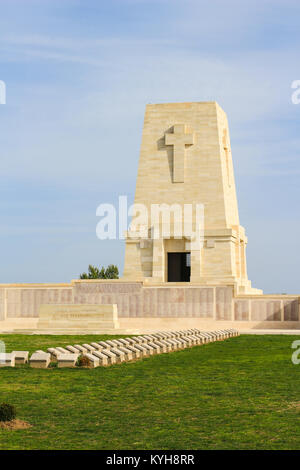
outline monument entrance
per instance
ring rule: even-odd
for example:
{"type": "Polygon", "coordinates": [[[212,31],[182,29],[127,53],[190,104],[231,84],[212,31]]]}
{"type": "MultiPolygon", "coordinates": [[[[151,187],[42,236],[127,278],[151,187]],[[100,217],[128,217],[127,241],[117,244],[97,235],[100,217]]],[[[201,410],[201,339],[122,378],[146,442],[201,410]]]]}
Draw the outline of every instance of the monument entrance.
{"type": "Polygon", "coordinates": [[[168,260],[167,258],[168,266],[168,282],[190,282],[190,253],[174,252],[176,253],[168,253],[168,260]]]}

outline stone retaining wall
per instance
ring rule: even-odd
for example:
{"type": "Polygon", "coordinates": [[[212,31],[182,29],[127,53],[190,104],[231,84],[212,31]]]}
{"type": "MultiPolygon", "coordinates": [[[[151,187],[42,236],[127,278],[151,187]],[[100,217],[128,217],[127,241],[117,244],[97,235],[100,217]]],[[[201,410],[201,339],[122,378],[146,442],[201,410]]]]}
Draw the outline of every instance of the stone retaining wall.
{"type": "Polygon", "coordinates": [[[107,281],[82,281],[76,280],[68,284],[27,284],[0,285],[0,320],[35,318],[39,316],[40,305],[51,304],[117,304],[119,318],[196,318],[204,320],[245,322],[292,322],[300,321],[299,310],[299,296],[285,295],[234,296],[234,290],[232,286],[212,286],[170,285],[147,286],[141,282],[107,281]]]}

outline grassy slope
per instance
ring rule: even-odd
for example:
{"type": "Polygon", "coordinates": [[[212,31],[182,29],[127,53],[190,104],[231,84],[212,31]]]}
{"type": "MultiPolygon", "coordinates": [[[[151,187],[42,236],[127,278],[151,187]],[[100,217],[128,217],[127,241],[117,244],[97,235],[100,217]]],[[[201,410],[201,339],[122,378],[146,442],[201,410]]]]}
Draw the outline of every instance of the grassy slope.
{"type": "MultiPolygon", "coordinates": [[[[295,336],[265,336],[243,336],[186,350],[105,368],[68,370],[64,369],[37,370],[26,367],[0,370],[0,401],[10,402],[17,406],[19,418],[29,421],[34,427],[24,431],[0,431],[0,449],[226,449],[300,449],[300,367],[291,363],[291,343],[295,336]]],[[[61,337],[0,335],[0,339],[5,340],[8,351],[15,349],[34,349],[90,341],[93,337],[61,337]]]]}

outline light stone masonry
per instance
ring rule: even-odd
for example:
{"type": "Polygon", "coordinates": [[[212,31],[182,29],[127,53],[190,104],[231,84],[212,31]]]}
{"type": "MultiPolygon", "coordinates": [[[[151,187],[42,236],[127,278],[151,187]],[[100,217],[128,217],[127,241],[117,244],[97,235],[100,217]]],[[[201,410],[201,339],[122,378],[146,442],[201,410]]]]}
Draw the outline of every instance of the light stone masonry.
{"type": "Polygon", "coordinates": [[[83,356],[84,357],[88,359],[88,367],[91,368],[95,368],[100,366],[100,358],[90,353],[84,353],[83,356]]]}
{"type": "MultiPolygon", "coordinates": [[[[78,344],[75,344],[74,347],[75,348],[80,352],[83,354],[88,353],[88,349],[78,344]]],[[[68,350],[68,347],[67,348],[68,350]]]]}
{"type": "Polygon", "coordinates": [[[79,354],[68,352],[70,353],[59,353],[57,357],[57,362],[58,368],[71,368],[76,367],[76,364],[79,357],[79,354]]]}
{"type": "Polygon", "coordinates": [[[170,278],[169,265],[172,253],[190,253],[190,275],[180,278],[180,274],[175,274],[175,282],[188,282],[192,285],[234,285],[239,293],[262,293],[252,288],[247,276],[245,247],[247,243],[244,227],[240,226],[232,160],[228,124],[226,114],[216,102],[200,102],[198,103],[168,103],[147,105],[145,116],[135,197],[135,204],[143,204],[148,210],[148,220],[141,220],[140,215],[133,217],[130,229],[127,233],[126,243],[124,276],[125,280],[145,281],[150,284],[171,282],[174,276],[170,278]],[[159,208],[163,204],[175,207],[184,215],[184,204],[192,204],[192,211],[185,226],[174,217],[168,233],[163,232],[167,221],[159,217],[154,220],[149,216],[155,203],[159,208]],[[202,229],[204,234],[203,247],[193,243],[193,235],[198,228],[196,203],[203,205],[205,218],[202,229]],[[158,233],[159,238],[153,238],[152,233],[158,233]]]}
{"type": "Polygon", "coordinates": [[[113,363],[111,360],[111,358],[101,352],[97,350],[96,350],[94,351],[93,352],[93,356],[94,356],[99,359],[99,362],[101,366],[107,366],[113,363]]]}
{"type": "Polygon", "coordinates": [[[121,351],[116,347],[111,347],[110,351],[115,354],[116,358],[116,360],[118,363],[127,361],[126,360],[125,353],[121,351]]]}
{"type": "MultiPolygon", "coordinates": [[[[88,367],[92,368],[110,365],[126,361],[130,361],[156,354],[160,354],[174,351],[188,347],[198,346],[207,342],[222,341],[239,335],[239,331],[231,329],[202,332],[200,329],[187,329],[178,331],[164,331],[142,336],[129,337],[125,339],[108,340],[104,342],[94,343],[97,348],[86,343],[82,346],[78,345],[64,347],[48,348],[47,353],[41,350],[37,350],[30,358],[30,366],[37,368],[47,368],[51,360],[57,361],[58,367],[75,367],[78,359],[81,355],[88,359],[88,367]]],[[[11,353],[0,354],[0,362],[2,367],[9,366],[14,368],[15,362],[15,357],[17,357],[18,363],[24,364],[28,358],[28,351],[15,351],[11,353]]]]}
{"type": "Polygon", "coordinates": [[[142,351],[141,351],[135,347],[131,345],[126,345],[126,348],[132,352],[133,356],[134,359],[138,359],[142,357],[142,351]]]}
{"type": "Polygon", "coordinates": [[[66,348],[60,347],[55,348],[61,353],[65,354],[69,354],[69,352],[66,348]]]}
{"type": "Polygon", "coordinates": [[[95,342],[91,342],[91,346],[92,346],[97,350],[103,349],[102,348],[102,346],[95,342]]]}
{"type": "Polygon", "coordinates": [[[57,356],[61,354],[61,350],[60,352],[57,348],[49,348],[48,347],[47,352],[50,353],[50,358],[51,362],[57,362],[57,356]]]}
{"type": "Polygon", "coordinates": [[[12,353],[15,357],[15,363],[16,365],[25,364],[28,362],[29,354],[29,352],[27,351],[12,351],[12,353]]]}
{"type": "MultiPolygon", "coordinates": [[[[115,364],[118,362],[118,359],[116,354],[114,353],[109,349],[104,349],[104,348],[100,351],[99,352],[108,358],[108,362],[110,365],[115,364]]],[[[96,355],[95,353],[97,352],[94,352],[95,356],[96,355]]]]}
{"type": "MultiPolygon", "coordinates": [[[[66,345],[66,348],[69,352],[74,353],[81,354],[84,352],[76,347],[69,345],[67,347],[66,345]]],[[[86,350],[83,351],[86,352],[86,350]]]]}
{"type": "Polygon", "coordinates": [[[32,354],[32,356],[30,358],[30,365],[32,368],[47,369],[50,363],[50,358],[51,358],[50,354],[39,350],[32,354]]]}
{"type": "Polygon", "coordinates": [[[15,354],[13,353],[0,353],[0,367],[15,367],[15,354]]]}
{"type": "Polygon", "coordinates": [[[143,356],[146,357],[150,355],[150,354],[149,350],[140,343],[138,342],[134,343],[133,343],[132,347],[133,347],[139,351],[140,351],[143,356]]]}
{"type": "Polygon", "coordinates": [[[109,305],[101,304],[103,305],[81,305],[69,304],[53,305],[41,304],[39,311],[39,318],[37,327],[40,331],[57,330],[81,330],[79,329],[89,330],[92,332],[96,330],[112,330],[119,327],[117,311],[117,307],[115,304],[109,305]]]}
{"type": "Polygon", "coordinates": [[[85,343],[82,346],[89,352],[93,353],[97,348],[96,348],[93,346],[89,344],[85,343]]]}
{"type": "Polygon", "coordinates": [[[99,341],[98,344],[104,348],[106,349],[111,347],[109,343],[110,342],[99,341]]]}

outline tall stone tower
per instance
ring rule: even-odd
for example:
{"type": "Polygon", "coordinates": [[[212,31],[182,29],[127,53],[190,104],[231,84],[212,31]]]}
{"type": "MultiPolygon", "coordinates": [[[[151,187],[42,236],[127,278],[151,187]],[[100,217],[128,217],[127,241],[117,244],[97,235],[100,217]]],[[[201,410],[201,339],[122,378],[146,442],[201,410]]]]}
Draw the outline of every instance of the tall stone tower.
{"type": "Polygon", "coordinates": [[[190,284],[213,285],[233,285],[238,293],[262,293],[252,288],[247,276],[246,261],[246,247],[247,241],[244,228],[240,226],[227,118],[225,113],[215,101],[214,102],[174,103],[147,105],[145,116],[135,196],[135,210],[126,239],[125,264],[123,279],[142,280],[148,283],[186,282],[190,284]],[[164,218],[162,209],[170,209],[169,215],[164,218]],[[195,232],[199,235],[195,243],[195,232]]]}

